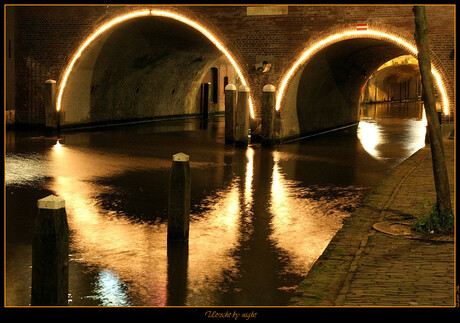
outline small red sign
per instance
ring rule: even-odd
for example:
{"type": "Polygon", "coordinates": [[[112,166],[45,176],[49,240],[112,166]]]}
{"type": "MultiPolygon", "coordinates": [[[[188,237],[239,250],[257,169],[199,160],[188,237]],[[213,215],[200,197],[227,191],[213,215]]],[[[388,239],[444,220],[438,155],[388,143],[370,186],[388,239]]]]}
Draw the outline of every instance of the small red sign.
{"type": "Polygon", "coordinates": [[[364,31],[368,29],[368,24],[366,23],[360,23],[356,25],[356,30],[360,31],[364,31]]]}

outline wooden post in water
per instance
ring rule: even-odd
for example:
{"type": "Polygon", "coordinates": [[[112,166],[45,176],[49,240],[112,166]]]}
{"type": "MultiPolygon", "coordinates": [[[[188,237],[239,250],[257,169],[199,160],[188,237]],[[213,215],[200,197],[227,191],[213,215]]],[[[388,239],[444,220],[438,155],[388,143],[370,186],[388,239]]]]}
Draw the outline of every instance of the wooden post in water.
{"type": "Polygon", "coordinates": [[[248,139],[249,117],[249,87],[244,85],[240,85],[238,90],[237,109],[235,115],[235,145],[244,147],[248,145],[248,139]]]}
{"type": "Polygon", "coordinates": [[[189,230],[191,187],[191,182],[189,160],[189,156],[183,153],[174,154],[170,175],[168,203],[168,230],[167,237],[168,241],[188,241],[189,234],[189,230]]]}
{"type": "Polygon", "coordinates": [[[237,106],[237,90],[235,84],[228,84],[225,88],[225,144],[233,144],[235,139],[235,113],[237,106]]]}
{"type": "Polygon", "coordinates": [[[183,306],[186,304],[187,292],[187,284],[188,278],[187,274],[188,268],[188,242],[176,241],[168,241],[167,246],[167,306],[183,306]]]}
{"type": "Polygon", "coordinates": [[[275,88],[272,84],[268,84],[263,87],[262,108],[262,131],[261,129],[262,137],[262,145],[274,145],[274,133],[275,111],[275,88]]]}
{"type": "Polygon", "coordinates": [[[52,195],[38,200],[38,209],[33,238],[32,253],[32,286],[31,305],[36,306],[64,306],[68,305],[69,249],[69,232],[65,208],[65,202],[62,198],[52,195]]]}

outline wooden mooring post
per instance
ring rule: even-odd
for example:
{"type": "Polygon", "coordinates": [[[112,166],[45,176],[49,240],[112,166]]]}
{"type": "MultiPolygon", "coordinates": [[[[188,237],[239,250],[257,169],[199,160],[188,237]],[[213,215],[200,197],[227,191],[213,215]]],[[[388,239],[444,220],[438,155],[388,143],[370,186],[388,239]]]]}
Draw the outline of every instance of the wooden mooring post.
{"type": "Polygon", "coordinates": [[[190,212],[191,182],[189,160],[189,156],[183,153],[174,154],[170,175],[168,202],[168,224],[167,241],[188,241],[189,233],[190,212]]]}
{"type": "Polygon", "coordinates": [[[42,199],[38,200],[38,209],[33,237],[32,254],[32,283],[31,306],[68,306],[69,255],[69,232],[66,214],[64,199],[51,195],[42,199]]]}
{"type": "Polygon", "coordinates": [[[235,137],[235,113],[237,106],[237,87],[233,84],[228,84],[225,88],[225,144],[233,144],[235,137]]]}

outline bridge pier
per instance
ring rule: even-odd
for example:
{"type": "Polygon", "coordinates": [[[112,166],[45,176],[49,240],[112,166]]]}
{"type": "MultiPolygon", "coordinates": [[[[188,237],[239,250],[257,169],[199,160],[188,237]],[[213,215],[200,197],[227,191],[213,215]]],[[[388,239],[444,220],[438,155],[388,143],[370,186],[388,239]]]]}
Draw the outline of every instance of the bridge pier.
{"type": "Polygon", "coordinates": [[[274,144],[275,137],[274,134],[275,110],[275,88],[272,84],[268,84],[263,87],[262,108],[262,130],[261,128],[262,144],[267,145],[269,146],[274,144]]]}
{"type": "Polygon", "coordinates": [[[235,115],[235,145],[244,147],[248,145],[248,138],[249,116],[249,87],[244,85],[240,85],[238,91],[237,107],[235,115]]]}
{"type": "Polygon", "coordinates": [[[44,97],[45,109],[45,127],[55,129],[58,127],[59,120],[57,119],[58,115],[56,108],[56,81],[51,79],[45,81],[45,93],[44,97]]]}

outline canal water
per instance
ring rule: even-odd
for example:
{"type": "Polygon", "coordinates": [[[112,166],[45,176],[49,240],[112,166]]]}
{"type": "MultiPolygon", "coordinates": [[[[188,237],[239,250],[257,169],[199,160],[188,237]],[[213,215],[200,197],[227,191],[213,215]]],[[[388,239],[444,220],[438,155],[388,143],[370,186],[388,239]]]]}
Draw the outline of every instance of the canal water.
{"type": "Polygon", "coordinates": [[[65,198],[70,234],[69,306],[141,306],[286,305],[296,288],[347,218],[390,169],[424,146],[425,130],[420,103],[363,105],[359,126],[268,148],[255,144],[245,149],[224,145],[224,121],[221,117],[210,119],[206,127],[197,119],[174,120],[106,128],[102,130],[63,132],[59,138],[35,133],[8,132],[6,139],[6,305],[29,305],[31,289],[31,245],[37,200],[53,193],[65,198]],[[190,236],[188,248],[167,246],[167,204],[169,173],[172,155],[182,151],[190,156],[192,184],[190,236]]]}

